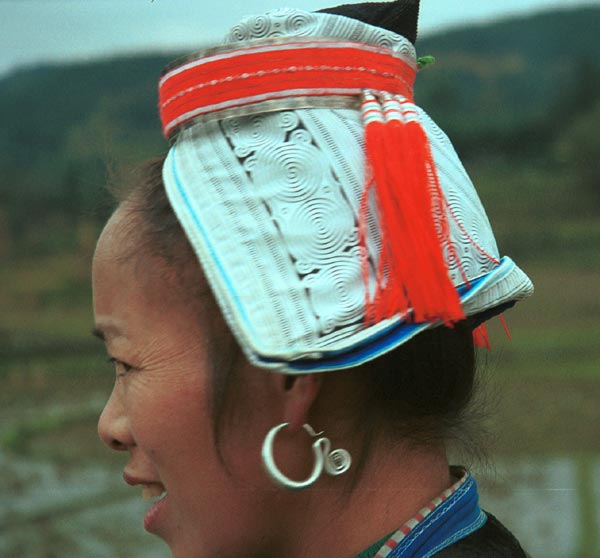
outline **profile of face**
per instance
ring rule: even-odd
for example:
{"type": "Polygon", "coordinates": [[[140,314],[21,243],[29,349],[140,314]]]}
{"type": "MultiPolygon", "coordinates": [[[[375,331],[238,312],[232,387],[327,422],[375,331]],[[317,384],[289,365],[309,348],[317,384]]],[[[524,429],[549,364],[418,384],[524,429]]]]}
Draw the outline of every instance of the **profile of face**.
{"type": "MultiPolygon", "coordinates": [[[[250,556],[258,541],[273,541],[288,502],[286,495],[274,487],[263,471],[260,459],[260,447],[266,432],[284,418],[289,409],[285,397],[294,391],[279,375],[253,368],[242,358],[210,295],[191,302],[181,291],[176,275],[160,258],[136,253],[130,222],[133,216],[120,208],[109,221],[98,243],[93,265],[94,310],[97,333],[105,342],[109,356],[115,363],[116,377],[112,393],[99,420],[99,435],[111,449],[129,453],[124,475],[125,481],[161,499],[151,507],[144,520],[146,529],[164,539],[170,547],[174,558],[250,556]],[[228,422],[218,446],[213,437],[212,380],[225,361],[230,366],[236,361],[236,415],[228,422]]],[[[291,438],[288,447],[284,436],[280,457],[285,463],[311,462],[311,454],[293,456],[295,444],[291,438]]]]}

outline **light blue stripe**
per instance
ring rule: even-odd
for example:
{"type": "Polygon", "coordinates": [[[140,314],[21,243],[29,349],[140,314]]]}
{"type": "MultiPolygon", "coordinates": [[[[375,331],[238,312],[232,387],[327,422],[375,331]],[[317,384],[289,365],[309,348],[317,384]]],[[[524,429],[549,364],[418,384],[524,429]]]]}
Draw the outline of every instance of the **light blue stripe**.
{"type": "MultiPolygon", "coordinates": [[[[327,354],[323,359],[315,360],[310,359],[294,361],[289,361],[265,357],[259,354],[255,353],[257,359],[267,364],[280,363],[286,364],[289,369],[301,372],[317,371],[334,368],[345,368],[357,365],[367,361],[395,347],[406,339],[431,326],[433,324],[413,324],[404,322],[394,324],[356,346],[327,354]]],[[[231,301],[248,330],[255,337],[253,328],[234,286],[210,241],[208,235],[192,205],[178,174],[175,160],[176,144],[171,149],[171,171],[179,194],[198,231],[203,238],[205,245],[222,281],[229,293],[231,301]]],[[[468,286],[464,285],[457,288],[463,300],[469,297],[490,278],[491,273],[474,281],[468,286]]]]}
{"type": "MultiPolygon", "coordinates": [[[[416,323],[401,322],[392,325],[357,345],[343,350],[330,352],[323,358],[319,360],[302,360],[289,362],[288,368],[302,372],[328,370],[332,368],[344,368],[358,365],[384,353],[400,344],[405,340],[432,326],[432,323],[416,323]]],[[[457,288],[462,300],[487,280],[488,274],[471,282],[469,286],[464,285],[457,288]]],[[[264,358],[265,363],[280,362],[274,359],[272,360],[264,358]]]]}
{"type": "Polygon", "coordinates": [[[175,160],[176,143],[171,149],[171,171],[180,196],[182,199],[187,210],[199,232],[202,236],[205,244],[216,267],[231,296],[232,300],[248,329],[252,331],[252,328],[244,309],[234,288],[232,283],[215,251],[203,226],[191,203],[177,172],[175,160]]]}

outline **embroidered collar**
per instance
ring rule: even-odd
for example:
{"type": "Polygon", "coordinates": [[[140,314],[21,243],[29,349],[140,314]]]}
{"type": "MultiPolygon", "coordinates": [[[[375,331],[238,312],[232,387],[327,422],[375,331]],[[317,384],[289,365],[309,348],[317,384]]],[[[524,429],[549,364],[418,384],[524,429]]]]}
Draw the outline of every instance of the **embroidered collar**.
{"type": "Polygon", "coordinates": [[[417,514],[391,535],[379,549],[373,558],[428,558],[440,550],[461,539],[480,528],[485,524],[487,518],[484,512],[479,508],[477,486],[475,480],[467,471],[461,468],[452,468],[453,475],[461,478],[454,485],[435,498],[417,514]]]}

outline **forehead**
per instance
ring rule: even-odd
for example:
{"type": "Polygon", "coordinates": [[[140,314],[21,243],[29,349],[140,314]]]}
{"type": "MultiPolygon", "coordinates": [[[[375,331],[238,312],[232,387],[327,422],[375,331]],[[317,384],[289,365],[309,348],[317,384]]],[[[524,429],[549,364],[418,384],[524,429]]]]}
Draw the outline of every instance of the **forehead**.
{"type": "Polygon", "coordinates": [[[138,212],[122,205],[109,219],[99,239],[93,261],[93,280],[94,312],[98,333],[108,337],[113,330],[119,333],[149,329],[151,321],[166,324],[170,320],[180,329],[183,322],[189,322],[187,327],[196,327],[205,321],[220,322],[222,318],[196,261],[184,270],[167,263],[162,257],[151,254],[151,238],[145,239],[146,230],[138,212]]]}
{"type": "Polygon", "coordinates": [[[165,314],[168,306],[173,307],[173,301],[169,294],[172,290],[168,280],[170,270],[166,263],[142,250],[139,217],[125,208],[119,208],[108,221],[99,239],[94,256],[92,273],[95,317],[98,331],[108,337],[117,332],[124,332],[141,319],[151,319],[153,315],[165,314]]]}
{"type": "Polygon", "coordinates": [[[105,260],[128,260],[127,255],[135,252],[137,247],[141,244],[141,236],[140,231],[142,223],[139,215],[125,204],[121,204],[110,217],[105,226],[98,240],[94,256],[94,267],[100,260],[103,264],[105,260]]]}

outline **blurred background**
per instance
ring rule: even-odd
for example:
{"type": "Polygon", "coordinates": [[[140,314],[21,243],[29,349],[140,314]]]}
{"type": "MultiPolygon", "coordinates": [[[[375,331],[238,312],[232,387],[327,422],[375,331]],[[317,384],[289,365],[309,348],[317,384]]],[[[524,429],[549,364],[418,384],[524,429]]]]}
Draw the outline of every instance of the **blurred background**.
{"type": "MultiPolygon", "coordinates": [[[[220,1],[216,10],[199,1],[169,0],[0,0],[0,470],[0,557],[65,558],[167,557],[166,546],[143,532],[141,494],[124,485],[120,476],[125,460],[103,448],[95,432],[96,419],[110,391],[114,373],[100,344],[92,339],[90,264],[95,242],[111,206],[104,187],[111,176],[165,150],[156,111],[156,83],[162,67],[174,57],[219,39],[241,16],[281,5],[273,0],[220,1]]],[[[486,424],[491,433],[485,440],[490,463],[475,465],[481,480],[483,505],[512,528],[532,555],[547,558],[600,558],[600,8],[600,2],[525,0],[499,2],[423,0],[418,53],[435,55],[437,63],[420,74],[416,98],[452,138],[485,204],[502,252],[511,255],[536,283],[536,295],[505,315],[513,338],[510,342],[497,322],[489,325],[492,351],[480,353],[486,392],[494,404],[486,424]]],[[[330,6],[329,1],[307,0],[294,5],[310,10],[330,6]]]]}

